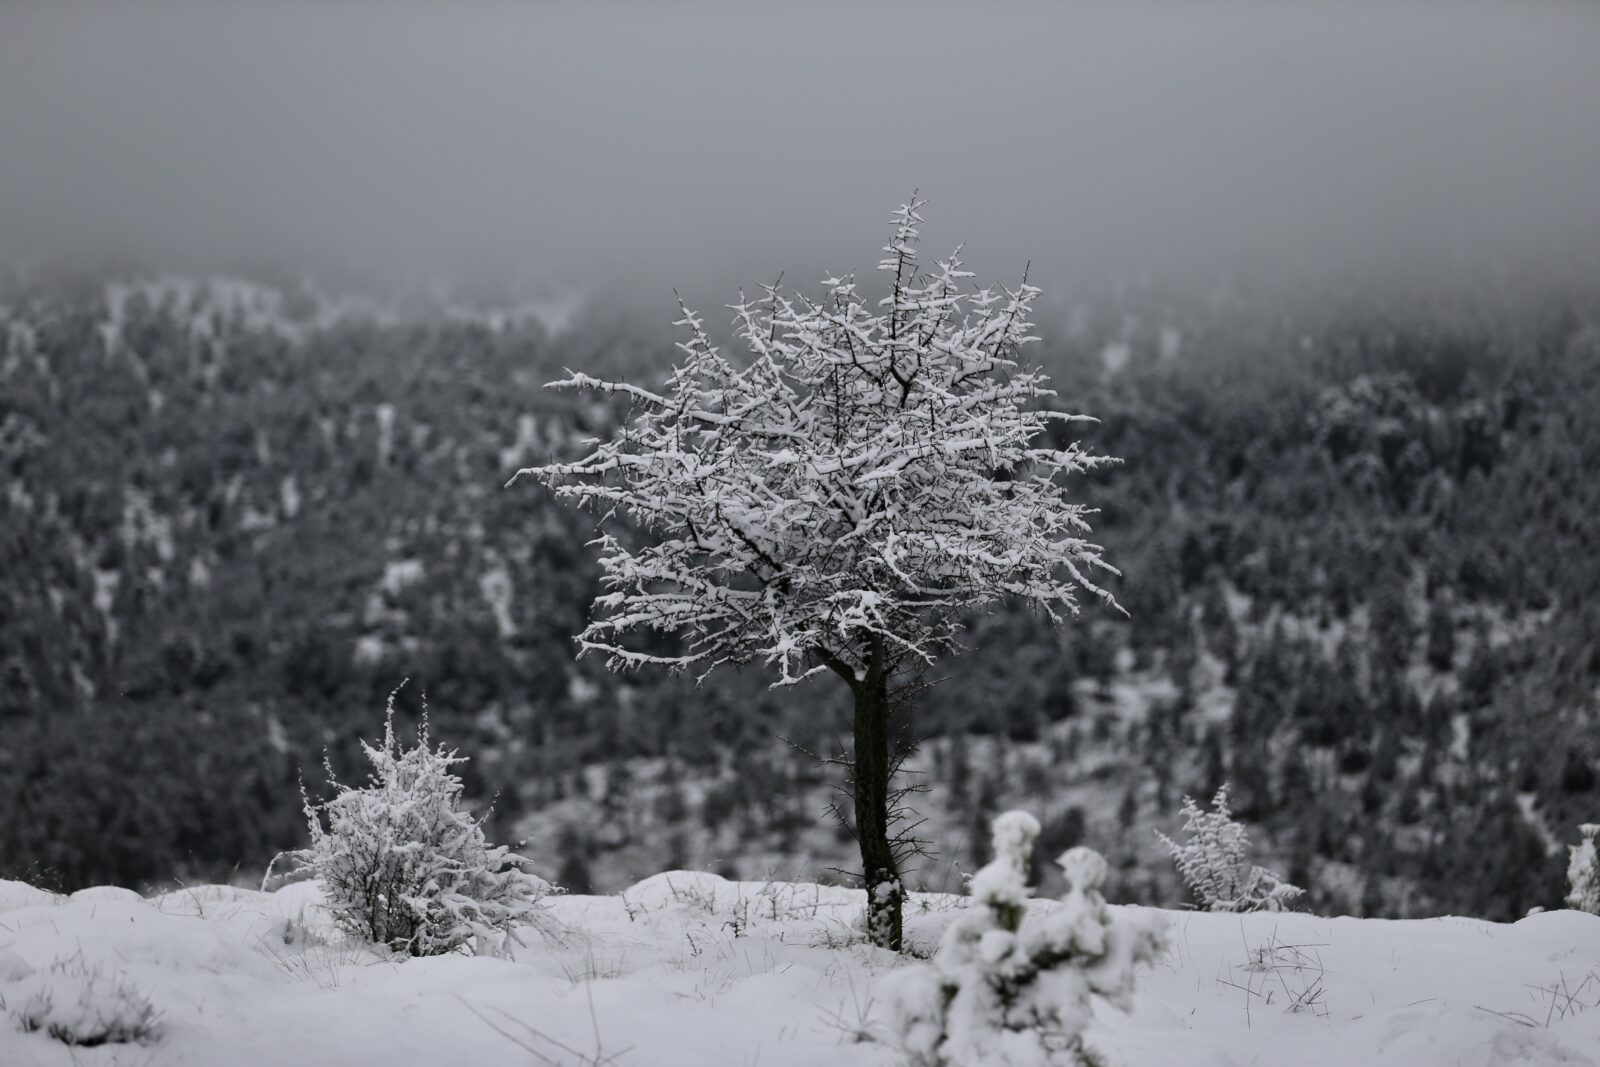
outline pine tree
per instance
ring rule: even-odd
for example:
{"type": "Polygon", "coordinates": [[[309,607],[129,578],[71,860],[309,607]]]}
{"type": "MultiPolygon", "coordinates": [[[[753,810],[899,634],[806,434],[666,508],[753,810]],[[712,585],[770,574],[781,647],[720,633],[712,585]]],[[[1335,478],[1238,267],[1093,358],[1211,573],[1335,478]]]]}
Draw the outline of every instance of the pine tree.
{"type": "Polygon", "coordinates": [[[1600,837],[1600,824],[1589,823],[1579,826],[1581,837],[1579,844],[1569,847],[1570,861],[1568,871],[1569,892],[1565,900],[1569,907],[1592,914],[1600,915],[1600,837]]]}
{"type": "Polygon", "coordinates": [[[1448,671],[1453,669],[1455,655],[1456,641],[1454,617],[1442,598],[1436,598],[1430,601],[1426,625],[1427,638],[1426,655],[1429,663],[1436,671],[1448,671]]]}
{"type": "Polygon", "coordinates": [[[965,805],[967,801],[971,775],[965,730],[956,732],[949,740],[948,771],[948,788],[952,807],[959,808],[965,805]]]}
{"type": "Polygon", "coordinates": [[[891,1027],[899,1045],[916,1067],[1082,1067],[1099,1061],[1084,1044],[1083,1031],[1092,1018],[1091,995],[1098,994],[1124,1010],[1130,1006],[1136,965],[1153,963],[1165,946],[1166,919],[1155,913],[1112,912],[1099,892],[1106,874],[1106,861],[1091,849],[1076,846],[1058,857],[1069,888],[1060,905],[1024,924],[1030,892],[1027,882],[1039,823],[1025,811],[1000,814],[993,822],[993,858],[972,880],[973,903],[948,927],[931,962],[896,971],[885,983],[891,1027]]]}

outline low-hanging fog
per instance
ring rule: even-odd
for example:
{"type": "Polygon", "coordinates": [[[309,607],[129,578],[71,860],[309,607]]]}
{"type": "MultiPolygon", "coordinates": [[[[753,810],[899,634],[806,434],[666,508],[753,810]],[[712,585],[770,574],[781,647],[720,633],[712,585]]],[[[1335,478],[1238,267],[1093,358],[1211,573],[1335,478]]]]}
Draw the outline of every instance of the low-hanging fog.
{"type": "Polygon", "coordinates": [[[10,5],[0,11],[0,246],[16,254],[200,268],[262,264],[342,274],[518,276],[584,286],[635,282],[723,295],[787,268],[796,283],[818,269],[870,269],[888,211],[918,186],[929,198],[929,251],[963,240],[982,276],[1013,277],[1027,259],[1047,285],[1135,273],[1319,277],[1331,271],[1440,270],[1497,259],[1555,270],[1600,245],[1600,7],[1583,3],[784,4],[206,5],[10,5]]]}

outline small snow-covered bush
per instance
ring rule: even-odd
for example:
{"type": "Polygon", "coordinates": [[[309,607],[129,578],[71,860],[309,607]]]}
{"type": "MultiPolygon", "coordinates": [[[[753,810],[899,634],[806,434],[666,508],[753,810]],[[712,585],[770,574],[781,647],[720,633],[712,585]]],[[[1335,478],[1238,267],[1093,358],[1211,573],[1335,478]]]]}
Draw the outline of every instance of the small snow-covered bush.
{"type": "Polygon", "coordinates": [[[1579,844],[1569,847],[1570,859],[1568,873],[1569,891],[1565,899],[1569,907],[1592,914],[1600,914],[1600,842],[1596,839],[1600,831],[1600,824],[1589,823],[1579,826],[1581,837],[1579,844]]]}
{"type": "Polygon", "coordinates": [[[0,986],[0,1006],[24,1032],[43,1032],[58,1041],[71,1046],[92,1047],[108,1044],[145,1043],[158,1036],[157,1012],[150,1000],[123,976],[77,957],[57,961],[44,971],[25,973],[0,986]]]}
{"type": "Polygon", "coordinates": [[[947,929],[932,960],[891,973],[883,982],[891,1025],[901,1047],[916,1067],[1071,1067],[1095,1064],[1095,1055],[1083,1044],[1083,1031],[1092,1018],[1091,994],[1098,994],[1126,1010],[1132,997],[1135,964],[1153,962],[1165,943],[1165,919],[1154,913],[1112,912],[1099,892],[1107,867],[1101,855],[1084,847],[1073,848],[1059,858],[1070,888],[1059,907],[1022,924],[1030,892],[1026,879],[1039,823],[1027,812],[1015,811],[998,816],[993,825],[994,859],[974,876],[971,887],[974,901],[947,929]]]}
{"type": "Polygon", "coordinates": [[[527,858],[486,841],[480,822],[461,808],[462,781],[450,769],[466,759],[443,747],[430,748],[425,714],[415,748],[401,749],[393,730],[394,699],[391,695],[386,713],[385,735],[381,747],[362,744],[372,768],[367,786],[358,789],[339,783],[327,768],[337,792],[331,799],[315,804],[303,793],[311,846],[285,855],[303,864],[322,883],[329,912],[344,932],[416,956],[438,955],[468,946],[481,953],[504,953],[519,926],[548,927],[549,921],[540,899],[552,890],[548,883],[526,871],[527,858]]]}
{"type": "Polygon", "coordinates": [[[1157,835],[1173,856],[1181,874],[1203,909],[1215,912],[1279,911],[1303,893],[1303,889],[1286,882],[1275,872],[1248,862],[1249,841],[1245,828],[1231,818],[1225,783],[1212,798],[1213,811],[1203,811],[1186,795],[1181,810],[1186,819],[1183,830],[1189,839],[1181,845],[1157,831],[1157,835]]]}

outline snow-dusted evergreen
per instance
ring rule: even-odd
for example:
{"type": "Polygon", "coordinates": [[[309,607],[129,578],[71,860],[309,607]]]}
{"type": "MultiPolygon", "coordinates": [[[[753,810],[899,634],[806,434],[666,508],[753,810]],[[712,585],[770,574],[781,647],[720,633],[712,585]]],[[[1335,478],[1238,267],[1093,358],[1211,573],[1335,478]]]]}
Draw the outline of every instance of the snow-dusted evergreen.
{"type": "Polygon", "coordinates": [[[1114,603],[1089,575],[1111,569],[1087,535],[1090,509],[1067,498],[1066,479],[1110,461],[1068,440],[1078,416],[1052,409],[1046,376],[1021,364],[1021,349],[1035,339],[1029,317],[1039,290],[1023,281],[1015,289],[969,289],[958,253],[923,273],[915,249],[924,201],[915,197],[893,214],[893,234],[878,265],[889,291],[872,310],[852,274],[825,279],[816,298],[765,286],[762,298],[732,305],[734,328],[747,356],[724,357],[695,313],[683,308],[682,360],[659,390],[572,373],[555,387],[593,390],[629,401],[633,417],[582,458],[519,470],[603,516],[598,545],[605,589],[580,640],[582,651],[603,653],[614,670],[655,663],[704,675],[720,664],[760,661],[776,670],[781,685],[831,670],[851,687],[856,706],[852,782],[875,941],[898,947],[902,891],[888,830],[888,698],[897,669],[954,651],[962,620],[1014,596],[1056,622],[1077,612],[1080,591],[1114,603]],[[647,631],[675,631],[685,640],[676,651],[631,639],[647,631]],[[639,540],[603,523],[620,512],[653,536],[639,540]]]}
{"type": "Polygon", "coordinates": [[[1600,841],[1596,840],[1600,832],[1600,824],[1588,823],[1579,827],[1581,837],[1579,844],[1569,846],[1570,861],[1567,873],[1569,888],[1565,901],[1569,907],[1592,914],[1600,915],[1600,841]]]}
{"type": "Polygon", "coordinates": [[[973,903],[948,928],[931,963],[898,970],[884,981],[891,1025],[899,1043],[915,1067],[1057,1067],[1098,1062],[1082,1040],[1092,1016],[1091,994],[1098,994],[1124,1010],[1131,1005],[1136,964],[1153,962],[1164,947],[1166,919],[1154,912],[1112,911],[1098,892],[1107,868],[1101,855],[1084,847],[1072,848],[1058,859],[1070,887],[1060,906],[1023,923],[1030,891],[1026,882],[1039,823],[1027,812],[1013,811],[1000,815],[993,824],[994,859],[972,878],[973,903]]]}
{"type": "Polygon", "coordinates": [[[544,927],[549,922],[540,901],[552,887],[526,870],[527,859],[505,847],[488,844],[479,821],[461,807],[462,781],[450,768],[467,760],[451,750],[430,747],[425,713],[414,748],[401,748],[394,730],[394,696],[390,694],[382,746],[362,745],[372,769],[365,788],[339,784],[328,767],[336,795],[322,802],[303,799],[311,837],[310,847],[286,855],[307,867],[322,884],[328,909],[344,933],[417,956],[439,955],[467,946],[479,953],[503,953],[517,938],[518,926],[544,927]]]}
{"type": "Polygon", "coordinates": [[[1286,882],[1275,872],[1249,862],[1249,840],[1244,826],[1232,819],[1227,796],[1228,785],[1224,784],[1212,799],[1212,811],[1203,811],[1186,795],[1180,812],[1186,817],[1183,831],[1188,839],[1181,845],[1157,830],[1157,835],[1170,852],[1201,908],[1219,912],[1278,911],[1304,893],[1302,889],[1286,882]]]}

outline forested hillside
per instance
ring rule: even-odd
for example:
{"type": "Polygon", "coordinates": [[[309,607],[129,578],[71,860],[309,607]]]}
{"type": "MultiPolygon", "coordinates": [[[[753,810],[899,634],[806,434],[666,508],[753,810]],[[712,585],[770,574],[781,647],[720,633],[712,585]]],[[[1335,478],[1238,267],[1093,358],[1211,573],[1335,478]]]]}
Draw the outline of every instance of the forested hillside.
{"type": "MultiPolygon", "coordinates": [[[[646,381],[668,368],[674,336],[663,320],[587,309],[569,318],[434,303],[418,310],[329,297],[300,284],[12,280],[0,298],[0,873],[77,885],[252,877],[304,833],[297,778],[320,790],[324,748],[336,771],[355,773],[354,738],[372,733],[390,689],[414,715],[425,692],[437,734],[467,753],[470,788],[560,881],[605,890],[672,865],[813,878],[849,861],[848,838],[823,818],[832,776],[799,751],[828,755],[848,729],[841,694],[823,683],[774,692],[758,672],[693,681],[645,673],[617,677],[572,655],[597,583],[587,540],[595,517],[556,506],[540,488],[503,485],[517,467],[571,452],[626,411],[539,389],[567,366],[646,381]]],[[[1512,917],[1559,900],[1565,843],[1600,811],[1600,302],[1546,291],[1537,301],[1481,290],[1449,299],[1375,301],[1344,293],[1297,307],[1242,297],[1183,300],[1144,289],[1061,309],[1031,353],[1057,378],[1061,406],[1099,416],[1086,440],[1125,461],[1084,483],[1128,619],[1095,607],[1060,632],[1020,612],[971,620],[972,655],[944,662],[912,699],[931,859],[921,879],[947,889],[977,853],[971,838],[1001,806],[1023,804],[1044,815],[1047,851],[1085,840],[1113,861],[1113,897],[1176,904],[1182,895],[1151,831],[1173,827],[1180,798],[1232,782],[1236,811],[1319,913],[1512,917]]]]}

